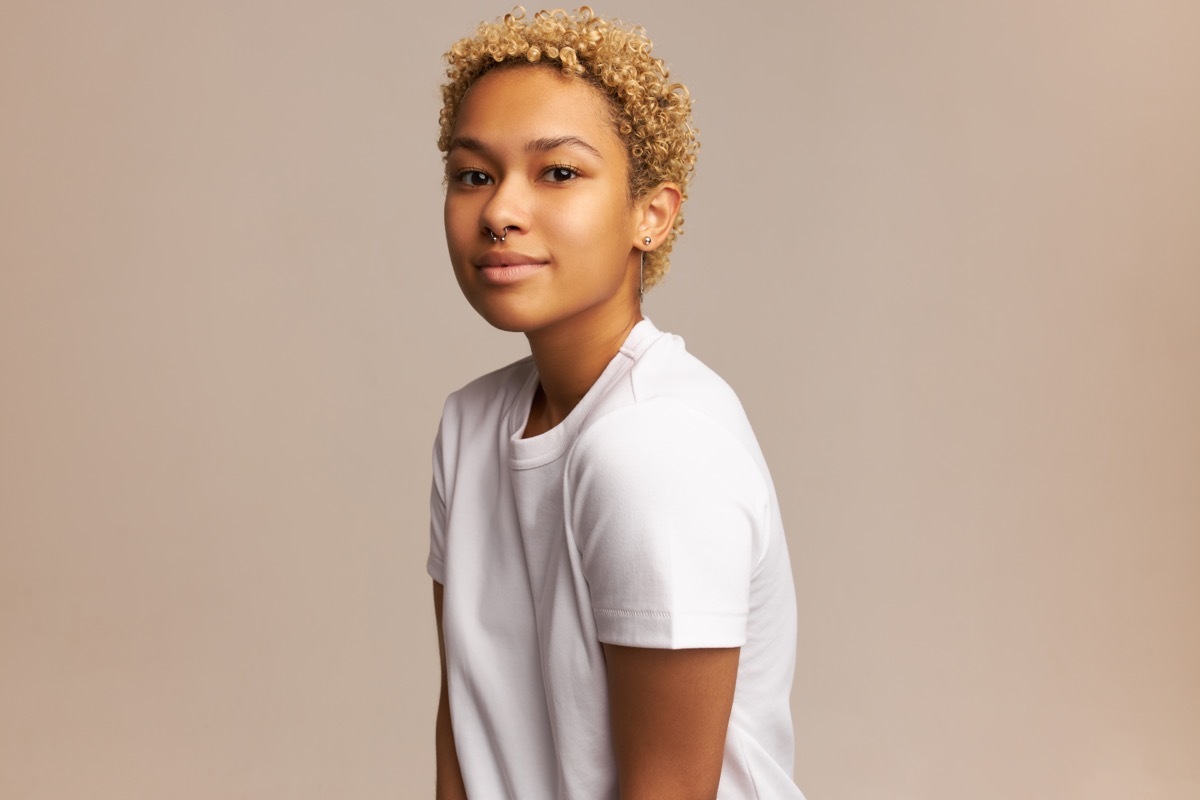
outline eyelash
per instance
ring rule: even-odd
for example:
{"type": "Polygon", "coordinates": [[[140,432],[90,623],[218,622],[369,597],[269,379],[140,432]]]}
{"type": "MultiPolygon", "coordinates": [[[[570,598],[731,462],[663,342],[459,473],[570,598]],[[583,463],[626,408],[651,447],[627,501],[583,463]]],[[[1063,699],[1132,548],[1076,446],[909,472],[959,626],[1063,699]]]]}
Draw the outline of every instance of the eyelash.
{"type": "MultiPolygon", "coordinates": [[[[458,183],[471,188],[477,188],[481,186],[489,185],[494,182],[490,175],[486,171],[476,168],[465,168],[455,173],[454,178],[458,183]],[[468,178],[474,175],[482,175],[487,179],[488,183],[469,183],[468,178]]],[[[568,183],[580,177],[580,171],[575,167],[565,164],[555,164],[548,167],[541,174],[547,175],[560,170],[568,172],[570,176],[562,180],[554,180],[550,183],[568,183]]]]}
{"type": "Polygon", "coordinates": [[[568,172],[570,177],[561,181],[552,181],[555,183],[566,183],[572,181],[580,176],[579,170],[572,166],[565,164],[558,164],[548,167],[543,173],[543,175],[551,173],[560,170],[568,172]]]}
{"type": "Polygon", "coordinates": [[[487,183],[477,184],[468,182],[468,177],[474,175],[482,175],[491,183],[491,177],[485,171],[475,168],[466,168],[456,172],[454,175],[455,182],[471,188],[476,188],[480,186],[487,185],[487,183]]]}

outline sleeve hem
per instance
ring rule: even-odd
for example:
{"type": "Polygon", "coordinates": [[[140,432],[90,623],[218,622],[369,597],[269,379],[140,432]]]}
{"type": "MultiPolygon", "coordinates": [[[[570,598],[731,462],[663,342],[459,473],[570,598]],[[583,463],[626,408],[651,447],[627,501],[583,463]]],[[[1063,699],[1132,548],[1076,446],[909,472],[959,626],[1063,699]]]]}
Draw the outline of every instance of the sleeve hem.
{"type": "Polygon", "coordinates": [[[428,573],[434,580],[443,585],[445,584],[445,568],[442,561],[430,556],[427,562],[426,568],[428,573]]]}
{"type": "Polygon", "coordinates": [[[610,609],[594,609],[598,639],[603,643],[625,646],[661,649],[684,649],[742,647],[746,640],[747,613],[675,613],[610,609]]]}

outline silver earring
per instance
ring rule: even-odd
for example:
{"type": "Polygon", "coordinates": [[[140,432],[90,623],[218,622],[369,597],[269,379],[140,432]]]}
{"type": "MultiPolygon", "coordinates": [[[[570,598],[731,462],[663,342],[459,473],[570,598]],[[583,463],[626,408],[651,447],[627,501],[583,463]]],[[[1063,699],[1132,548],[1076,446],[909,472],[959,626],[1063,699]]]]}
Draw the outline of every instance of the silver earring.
{"type": "MultiPolygon", "coordinates": [[[[640,255],[639,272],[639,301],[644,300],[644,269],[645,251],[642,251],[640,255]]],[[[653,242],[650,236],[645,236],[642,241],[644,245],[648,246],[653,242]]]]}
{"type": "Polygon", "coordinates": [[[490,227],[485,227],[484,229],[490,237],[493,244],[498,242],[503,243],[506,241],[507,231],[511,226],[505,226],[503,229],[503,235],[498,237],[490,227]]]}

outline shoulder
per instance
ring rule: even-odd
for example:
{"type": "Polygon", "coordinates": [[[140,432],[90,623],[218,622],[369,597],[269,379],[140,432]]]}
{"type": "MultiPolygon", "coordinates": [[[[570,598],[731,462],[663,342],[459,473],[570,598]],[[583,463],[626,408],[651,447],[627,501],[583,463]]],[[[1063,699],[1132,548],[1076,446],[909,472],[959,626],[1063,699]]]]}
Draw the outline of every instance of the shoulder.
{"type": "Polygon", "coordinates": [[[659,395],[611,410],[593,422],[577,439],[567,461],[567,482],[584,492],[591,490],[631,497],[648,492],[661,502],[671,495],[694,502],[706,495],[712,497],[736,494],[756,505],[765,500],[768,490],[767,478],[758,463],[756,442],[746,440],[739,425],[714,417],[692,403],[671,395],[659,395]]]}
{"type": "Polygon", "coordinates": [[[683,338],[667,333],[642,353],[630,371],[630,397],[639,404],[655,400],[669,400],[692,409],[719,426],[737,431],[738,435],[750,434],[744,410],[735,392],[725,380],[706,364],[687,350],[683,338]]]}
{"type": "Polygon", "coordinates": [[[656,463],[681,459],[727,457],[737,468],[757,468],[762,459],[756,438],[736,393],[718,374],[686,350],[682,338],[664,333],[640,354],[630,368],[621,389],[612,391],[591,416],[576,440],[571,460],[576,466],[590,461],[621,462],[636,455],[640,462],[656,463]]]}
{"type": "Polygon", "coordinates": [[[741,404],[732,389],[715,372],[687,352],[679,336],[663,335],[638,355],[621,389],[612,391],[580,431],[567,455],[564,479],[568,514],[580,537],[591,538],[589,532],[605,527],[604,520],[642,520],[631,531],[649,519],[688,520],[727,518],[731,513],[748,522],[757,534],[765,533],[773,491],[768,470],[741,404]]]}

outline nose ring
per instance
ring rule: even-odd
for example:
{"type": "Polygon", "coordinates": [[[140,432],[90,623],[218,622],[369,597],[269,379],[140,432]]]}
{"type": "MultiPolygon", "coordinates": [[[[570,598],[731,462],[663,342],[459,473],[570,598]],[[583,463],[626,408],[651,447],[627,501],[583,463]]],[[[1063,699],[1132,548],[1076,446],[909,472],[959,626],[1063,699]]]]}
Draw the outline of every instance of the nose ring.
{"type": "Polygon", "coordinates": [[[490,237],[493,244],[498,243],[504,243],[506,240],[508,228],[512,226],[506,226],[502,229],[504,234],[498,237],[490,227],[485,227],[485,230],[490,237]]]}

